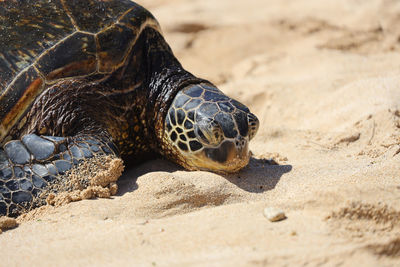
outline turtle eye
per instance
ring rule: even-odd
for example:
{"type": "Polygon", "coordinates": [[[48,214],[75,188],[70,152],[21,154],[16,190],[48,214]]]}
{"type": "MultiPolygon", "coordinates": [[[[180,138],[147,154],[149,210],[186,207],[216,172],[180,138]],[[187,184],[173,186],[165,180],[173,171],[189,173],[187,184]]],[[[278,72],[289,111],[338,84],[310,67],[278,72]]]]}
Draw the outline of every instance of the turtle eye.
{"type": "Polygon", "coordinates": [[[212,143],[218,145],[216,144],[220,144],[224,136],[223,130],[222,129],[219,124],[214,121],[213,120],[210,124],[210,126],[212,133],[212,143]]]}
{"type": "Polygon", "coordinates": [[[249,128],[249,134],[248,132],[249,140],[250,140],[254,137],[258,130],[259,126],[259,121],[257,117],[253,114],[248,112],[247,117],[249,128]]]}
{"type": "Polygon", "coordinates": [[[203,131],[196,125],[195,126],[195,132],[196,136],[200,139],[198,140],[202,142],[200,143],[208,144],[206,145],[210,144],[209,141],[203,131]]]}
{"type": "Polygon", "coordinates": [[[197,136],[199,139],[203,144],[208,145],[216,146],[220,144],[224,137],[223,132],[219,124],[214,121],[203,121],[195,125],[195,132],[197,136]]]}

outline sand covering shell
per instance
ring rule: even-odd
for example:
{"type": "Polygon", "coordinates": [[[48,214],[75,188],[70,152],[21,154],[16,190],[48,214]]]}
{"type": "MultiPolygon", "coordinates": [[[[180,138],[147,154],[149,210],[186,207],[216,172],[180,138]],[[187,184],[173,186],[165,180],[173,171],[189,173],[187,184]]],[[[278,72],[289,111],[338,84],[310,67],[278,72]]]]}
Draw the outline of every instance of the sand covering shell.
{"type": "Polygon", "coordinates": [[[110,156],[101,156],[99,157],[95,157],[82,163],[65,174],[65,179],[63,179],[63,183],[53,185],[51,189],[58,193],[49,193],[46,199],[47,204],[55,206],[59,206],[67,203],[84,199],[90,199],[95,197],[108,198],[113,195],[115,195],[118,189],[116,182],[121,175],[124,169],[123,163],[121,159],[110,156]]]}
{"type": "Polygon", "coordinates": [[[81,163],[76,167],[67,172],[62,176],[51,184],[49,184],[48,189],[37,197],[34,202],[39,208],[32,210],[27,213],[23,214],[16,219],[4,216],[0,217],[0,233],[4,230],[10,229],[16,227],[19,222],[25,221],[36,217],[45,212],[49,209],[49,205],[57,207],[68,203],[85,199],[91,199],[96,197],[107,198],[117,193],[118,187],[116,182],[122,174],[124,168],[123,161],[115,156],[105,155],[97,156],[81,163]],[[45,206],[41,205],[48,204],[45,206]]]}

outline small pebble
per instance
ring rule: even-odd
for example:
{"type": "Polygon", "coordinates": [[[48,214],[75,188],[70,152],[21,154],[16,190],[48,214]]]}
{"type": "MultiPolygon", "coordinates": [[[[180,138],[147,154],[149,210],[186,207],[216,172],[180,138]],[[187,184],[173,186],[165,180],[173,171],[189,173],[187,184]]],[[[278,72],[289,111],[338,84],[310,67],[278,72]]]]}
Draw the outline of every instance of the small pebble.
{"type": "Polygon", "coordinates": [[[276,208],[270,207],[268,207],[264,209],[264,214],[265,216],[269,221],[274,222],[280,221],[286,219],[286,215],[285,215],[284,211],[280,210],[276,208]]]}
{"type": "Polygon", "coordinates": [[[17,221],[13,218],[11,218],[4,216],[0,216],[0,233],[1,233],[5,230],[13,228],[17,226],[18,225],[17,221]]]}

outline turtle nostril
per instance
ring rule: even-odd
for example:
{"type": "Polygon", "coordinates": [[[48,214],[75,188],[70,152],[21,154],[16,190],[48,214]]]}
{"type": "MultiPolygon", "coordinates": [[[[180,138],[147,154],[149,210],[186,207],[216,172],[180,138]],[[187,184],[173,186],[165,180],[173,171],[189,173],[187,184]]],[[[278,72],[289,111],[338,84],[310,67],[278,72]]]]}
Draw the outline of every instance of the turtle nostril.
{"type": "Polygon", "coordinates": [[[249,128],[249,132],[248,137],[249,135],[249,140],[250,140],[254,137],[258,130],[259,126],[259,121],[257,117],[253,114],[252,113],[248,113],[247,116],[249,128]]]}

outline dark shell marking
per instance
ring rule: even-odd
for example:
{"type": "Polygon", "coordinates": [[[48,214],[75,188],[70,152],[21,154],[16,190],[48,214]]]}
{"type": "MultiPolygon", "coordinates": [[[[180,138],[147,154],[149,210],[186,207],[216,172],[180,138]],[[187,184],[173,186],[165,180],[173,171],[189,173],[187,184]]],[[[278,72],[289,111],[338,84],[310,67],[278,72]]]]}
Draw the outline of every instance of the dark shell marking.
{"type": "Polygon", "coordinates": [[[38,95],[44,91],[49,85],[62,78],[77,77],[99,74],[109,74],[122,65],[140,33],[147,27],[154,28],[158,31],[158,23],[148,11],[139,5],[128,0],[95,1],[63,0],[29,0],[25,1],[0,1],[0,122],[0,144],[5,144],[4,140],[11,130],[19,122],[38,95]]]}

